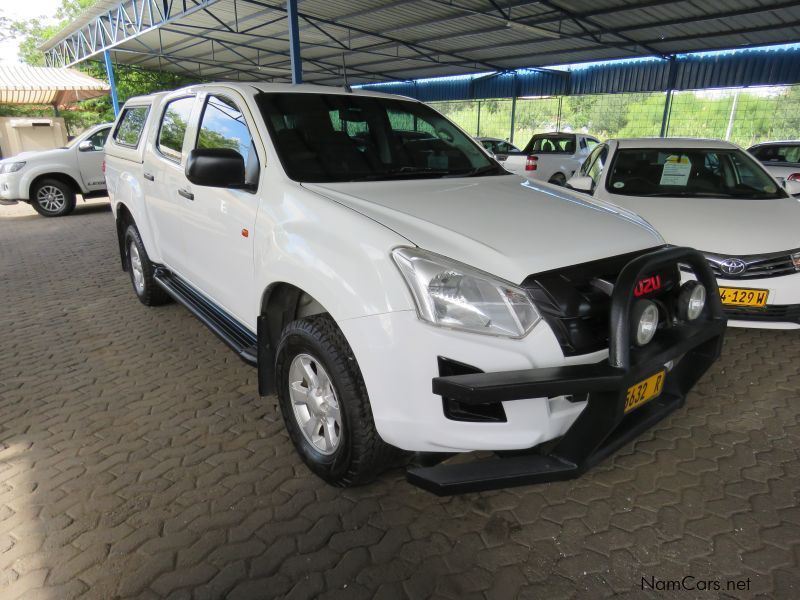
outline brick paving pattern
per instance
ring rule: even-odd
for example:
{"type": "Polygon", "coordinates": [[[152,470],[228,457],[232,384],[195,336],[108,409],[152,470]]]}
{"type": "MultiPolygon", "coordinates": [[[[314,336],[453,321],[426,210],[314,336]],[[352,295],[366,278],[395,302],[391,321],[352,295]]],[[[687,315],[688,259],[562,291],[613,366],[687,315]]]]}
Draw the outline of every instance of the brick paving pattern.
{"type": "Polygon", "coordinates": [[[539,598],[668,597],[675,592],[642,593],[641,578],[750,580],[749,592],[684,592],[680,597],[800,598],[800,397],[800,332],[730,330],[723,357],[691,395],[685,407],[577,481],[441,499],[405,484],[403,470],[390,471],[375,485],[351,490],[332,489],[310,475],[293,452],[272,399],[257,397],[255,374],[178,304],[149,310],[135,300],[127,275],[119,269],[112,217],[106,203],[81,204],[70,218],[43,219],[25,207],[0,207],[0,598],[62,600],[74,598],[456,598],[539,598]]]}

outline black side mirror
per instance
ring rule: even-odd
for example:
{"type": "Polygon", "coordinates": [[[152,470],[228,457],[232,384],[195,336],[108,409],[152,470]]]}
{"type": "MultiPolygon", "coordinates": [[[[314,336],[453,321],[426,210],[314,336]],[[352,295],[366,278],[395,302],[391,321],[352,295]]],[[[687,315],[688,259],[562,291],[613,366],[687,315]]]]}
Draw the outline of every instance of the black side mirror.
{"type": "Polygon", "coordinates": [[[239,152],[226,148],[213,148],[211,149],[194,149],[189,153],[185,169],[185,175],[190,182],[199,186],[229,188],[245,188],[245,161],[239,152]]]}

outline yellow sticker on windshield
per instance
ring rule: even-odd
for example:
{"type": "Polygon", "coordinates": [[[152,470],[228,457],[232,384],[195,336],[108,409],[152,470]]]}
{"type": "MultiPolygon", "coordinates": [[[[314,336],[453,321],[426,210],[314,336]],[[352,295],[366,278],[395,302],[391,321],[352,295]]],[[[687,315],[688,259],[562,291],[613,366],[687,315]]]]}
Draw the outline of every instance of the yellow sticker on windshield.
{"type": "Polygon", "coordinates": [[[670,155],[665,161],[660,182],[660,185],[675,186],[686,186],[691,172],[691,163],[687,155],[670,155]]]}

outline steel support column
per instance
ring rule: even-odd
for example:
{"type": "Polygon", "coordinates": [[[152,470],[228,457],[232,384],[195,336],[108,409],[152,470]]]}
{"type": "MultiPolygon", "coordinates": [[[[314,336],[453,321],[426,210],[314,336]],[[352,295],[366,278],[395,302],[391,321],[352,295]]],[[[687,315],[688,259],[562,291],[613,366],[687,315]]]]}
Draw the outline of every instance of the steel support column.
{"type": "Polygon", "coordinates": [[[104,59],[105,67],[109,83],[113,109],[116,117],[119,113],[119,104],[113,68],[109,51],[105,49],[103,53],[104,59]]]}
{"type": "Polygon", "coordinates": [[[289,39],[292,81],[293,85],[302,83],[302,63],[300,47],[298,17],[298,8],[297,4],[299,0],[287,0],[287,15],[289,34],[289,39]]]}
{"type": "Polygon", "coordinates": [[[666,137],[668,132],[672,105],[673,93],[677,78],[677,69],[675,56],[671,56],[669,60],[668,79],[668,84],[666,92],[665,100],[660,133],[660,137],[666,137]]]}

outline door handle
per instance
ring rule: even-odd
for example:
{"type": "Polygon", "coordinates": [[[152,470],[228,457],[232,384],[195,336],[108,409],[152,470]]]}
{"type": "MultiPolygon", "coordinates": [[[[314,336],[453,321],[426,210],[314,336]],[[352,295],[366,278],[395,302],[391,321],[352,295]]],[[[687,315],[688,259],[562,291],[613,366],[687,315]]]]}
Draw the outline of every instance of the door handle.
{"type": "Polygon", "coordinates": [[[146,180],[153,181],[154,181],[155,178],[153,174],[146,172],[145,173],[144,171],[143,176],[146,180]]]}
{"type": "Polygon", "coordinates": [[[181,188],[179,189],[178,190],[178,194],[183,197],[189,200],[194,200],[194,194],[188,190],[181,188]]]}

